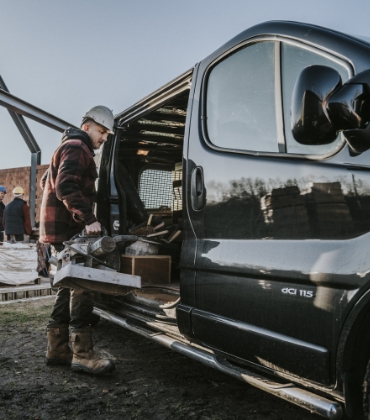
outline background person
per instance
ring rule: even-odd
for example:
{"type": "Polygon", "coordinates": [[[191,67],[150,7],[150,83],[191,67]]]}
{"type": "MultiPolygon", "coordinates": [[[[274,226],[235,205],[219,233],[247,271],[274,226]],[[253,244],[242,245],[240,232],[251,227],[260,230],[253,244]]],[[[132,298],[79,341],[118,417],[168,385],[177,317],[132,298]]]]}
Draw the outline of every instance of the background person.
{"type": "Polygon", "coordinates": [[[2,242],[4,241],[3,222],[3,215],[5,208],[5,204],[4,206],[3,200],[5,196],[6,192],[6,190],[4,186],[0,185],[0,242],[2,242]]]}
{"type": "Polygon", "coordinates": [[[14,198],[5,208],[3,216],[3,223],[7,237],[8,242],[22,242],[26,240],[25,235],[29,236],[32,230],[31,225],[30,214],[30,210],[28,206],[26,201],[23,200],[24,191],[22,187],[18,186],[13,189],[14,198]]]}
{"type": "MultiPolygon", "coordinates": [[[[103,106],[96,106],[86,113],[81,124],[81,129],[69,128],[63,133],[61,144],[54,153],[49,168],[42,178],[41,185],[44,190],[40,218],[40,242],[51,244],[51,255],[56,255],[64,248],[63,243],[85,228],[87,234],[96,234],[101,231],[101,227],[94,214],[92,208],[95,197],[95,181],[98,175],[94,159],[94,152],[107,140],[108,134],[112,133],[114,120],[112,111],[103,106]]],[[[69,364],[73,370],[80,370],[95,374],[109,372],[114,369],[114,362],[100,357],[94,352],[91,331],[91,322],[94,300],[94,294],[88,291],[59,287],[51,316],[52,319],[47,326],[48,345],[46,355],[46,364],[69,364]],[[69,327],[71,331],[72,354],[69,345],[69,327]]]]}

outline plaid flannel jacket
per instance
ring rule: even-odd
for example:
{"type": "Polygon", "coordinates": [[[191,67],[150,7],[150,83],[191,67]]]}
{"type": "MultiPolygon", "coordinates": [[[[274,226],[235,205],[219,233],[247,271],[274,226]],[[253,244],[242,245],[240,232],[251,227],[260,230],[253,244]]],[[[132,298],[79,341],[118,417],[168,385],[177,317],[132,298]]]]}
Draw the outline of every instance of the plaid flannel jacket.
{"type": "Polygon", "coordinates": [[[94,154],[90,137],[81,130],[70,128],[64,133],[60,147],[55,151],[48,169],[41,180],[41,186],[44,190],[40,214],[40,236],[39,241],[45,243],[60,243],[69,239],[77,233],[81,232],[84,227],[96,221],[92,208],[96,193],[95,188],[95,181],[98,175],[94,159],[94,154]]]}

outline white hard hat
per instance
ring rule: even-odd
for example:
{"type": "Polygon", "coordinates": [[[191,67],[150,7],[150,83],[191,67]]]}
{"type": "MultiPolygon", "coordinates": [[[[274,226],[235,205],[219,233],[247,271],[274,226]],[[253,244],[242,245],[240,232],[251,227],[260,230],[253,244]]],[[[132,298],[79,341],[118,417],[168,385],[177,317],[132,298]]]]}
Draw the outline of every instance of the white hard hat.
{"type": "Polygon", "coordinates": [[[83,122],[89,119],[90,119],[108,129],[111,135],[112,133],[113,135],[114,122],[114,118],[112,110],[104,106],[99,105],[101,106],[96,106],[92,108],[88,111],[86,113],[83,117],[83,122]]]}
{"type": "Polygon", "coordinates": [[[14,196],[20,196],[24,194],[24,191],[22,187],[18,186],[14,188],[13,191],[14,196]]]}

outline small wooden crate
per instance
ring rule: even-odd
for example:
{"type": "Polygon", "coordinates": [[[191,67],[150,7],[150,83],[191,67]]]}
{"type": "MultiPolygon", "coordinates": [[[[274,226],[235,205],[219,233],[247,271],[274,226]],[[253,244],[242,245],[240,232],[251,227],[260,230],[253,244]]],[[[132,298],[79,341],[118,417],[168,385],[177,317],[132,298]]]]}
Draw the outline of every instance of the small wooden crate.
{"type": "Polygon", "coordinates": [[[122,255],[121,258],[121,272],[128,274],[141,276],[142,284],[163,284],[171,282],[171,256],[164,255],[154,256],[144,256],[122,255]]]}

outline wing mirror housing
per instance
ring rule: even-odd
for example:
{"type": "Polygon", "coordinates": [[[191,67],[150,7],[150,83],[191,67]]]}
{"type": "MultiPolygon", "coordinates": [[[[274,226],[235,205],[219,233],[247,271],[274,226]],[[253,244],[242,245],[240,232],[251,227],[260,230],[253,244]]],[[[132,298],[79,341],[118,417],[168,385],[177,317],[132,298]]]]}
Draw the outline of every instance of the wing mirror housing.
{"type": "Polygon", "coordinates": [[[328,144],[334,141],[341,130],[352,152],[361,153],[370,148],[370,69],[360,73],[349,80],[343,85],[339,73],[334,69],[324,66],[310,66],[303,70],[297,80],[292,97],[292,132],[295,139],[302,144],[317,145],[328,144]]]}
{"type": "Polygon", "coordinates": [[[294,138],[299,143],[307,145],[320,145],[332,143],[337,138],[337,131],[329,116],[325,105],[329,96],[336,90],[342,86],[342,81],[338,72],[330,67],[316,65],[307,67],[303,69],[298,78],[294,88],[292,97],[291,120],[291,127],[294,138]]]}

